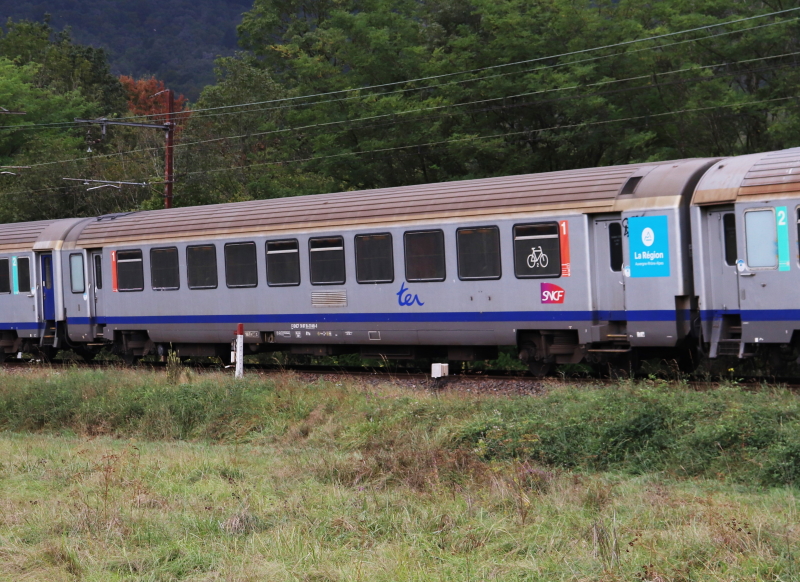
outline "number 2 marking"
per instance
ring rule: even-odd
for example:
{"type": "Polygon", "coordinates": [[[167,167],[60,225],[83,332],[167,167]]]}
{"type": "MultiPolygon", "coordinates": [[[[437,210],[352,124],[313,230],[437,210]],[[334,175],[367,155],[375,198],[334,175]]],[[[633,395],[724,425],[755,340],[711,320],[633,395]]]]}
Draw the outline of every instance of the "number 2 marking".
{"type": "Polygon", "coordinates": [[[778,213],[778,225],[781,226],[786,226],[786,212],[783,210],[779,210],[778,213]]]}

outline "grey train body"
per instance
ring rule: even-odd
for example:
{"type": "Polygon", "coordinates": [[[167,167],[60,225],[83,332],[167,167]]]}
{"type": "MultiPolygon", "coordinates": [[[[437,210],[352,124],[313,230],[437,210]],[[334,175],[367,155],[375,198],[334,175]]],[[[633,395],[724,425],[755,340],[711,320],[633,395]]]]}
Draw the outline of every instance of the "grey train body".
{"type": "Polygon", "coordinates": [[[759,344],[789,347],[800,324],[800,306],[792,292],[800,279],[797,227],[800,192],[800,148],[733,158],[694,159],[396,188],[0,226],[0,344],[6,354],[35,350],[73,349],[87,356],[105,347],[129,358],[177,350],[180,356],[226,355],[237,324],[243,323],[249,352],[285,350],[298,354],[331,355],[353,352],[376,358],[437,357],[456,361],[491,358],[499,346],[514,346],[534,370],[543,371],[553,364],[616,361],[637,354],[680,354],[697,348],[711,356],[749,357],[759,344]]]}

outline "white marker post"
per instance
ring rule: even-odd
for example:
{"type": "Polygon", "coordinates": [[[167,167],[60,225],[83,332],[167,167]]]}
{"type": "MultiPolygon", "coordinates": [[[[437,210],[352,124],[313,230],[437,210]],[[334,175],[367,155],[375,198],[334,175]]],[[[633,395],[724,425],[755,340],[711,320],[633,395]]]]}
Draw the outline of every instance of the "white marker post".
{"type": "Polygon", "coordinates": [[[237,327],[235,339],[235,379],[243,378],[243,372],[244,356],[243,352],[244,336],[244,326],[240,323],[237,327]]]}

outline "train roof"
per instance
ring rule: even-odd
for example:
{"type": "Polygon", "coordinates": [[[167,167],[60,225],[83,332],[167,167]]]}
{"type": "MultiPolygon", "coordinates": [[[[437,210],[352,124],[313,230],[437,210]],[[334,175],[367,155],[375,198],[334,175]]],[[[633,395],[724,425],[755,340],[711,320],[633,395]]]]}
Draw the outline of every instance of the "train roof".
{"type": "Polygon", "coordinates": [[[701,179],[695,191],[692,201],[694,205],[706,205],[786,198],[796,198],[800,196],[800,148],[793,148],[784,150],[726,158],[715,163],[701,179]]]}
{"type": "Polygon", "coordinates": [[[434,220],[467,220],[542,211],[593,213],[611,212],[630,207],[636,200],[651,199],[644,204],[652,206],[654,197],[666,198],[662,192],[671,192],[676,200],[685,195],[682,185],[716,160],[695,159],[677,161],[605,167],[381,189],[335,193],[141,212],[99,218],[84,225],[72,244],[78,247],[90,248],[114,244],[208,238],[235,235],[259,235],[289,231],[327,229],[338,227],[379,227],[394,223],[406,224],[434,220]],[[622,191],[631,179],[667,172],[673,178],[660,177],[660,193],[638,186],[632,194],[622,191]],[[665,179],[669,182],[679,181],[678,188],[663,188],[665,179]]]}
{"type": "Polygon", "coordinates": [[[13,223],[0,225],[0,252],[17,252],[30,251],[34,244],[40,237],[47,227],[56,222],[55,220],[46,220],[42,221],[13,223]]]}

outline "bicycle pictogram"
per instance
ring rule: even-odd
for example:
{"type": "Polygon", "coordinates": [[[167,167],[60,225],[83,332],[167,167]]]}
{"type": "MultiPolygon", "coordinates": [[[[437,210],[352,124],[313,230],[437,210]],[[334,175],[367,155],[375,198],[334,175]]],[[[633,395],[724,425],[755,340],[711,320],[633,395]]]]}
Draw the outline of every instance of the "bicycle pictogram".
{"type": "Polygon", "coordinates": [[[527,257],[527,263],[528,267],[532,269],[537,267],[546,268],[549,262],[548,257],[543,251],[541,246],[537,247],[533,247],[531,250],[531,254],[527,257]]]}

